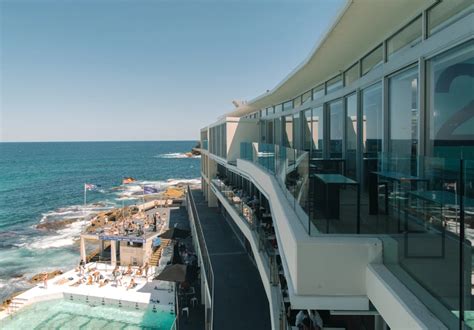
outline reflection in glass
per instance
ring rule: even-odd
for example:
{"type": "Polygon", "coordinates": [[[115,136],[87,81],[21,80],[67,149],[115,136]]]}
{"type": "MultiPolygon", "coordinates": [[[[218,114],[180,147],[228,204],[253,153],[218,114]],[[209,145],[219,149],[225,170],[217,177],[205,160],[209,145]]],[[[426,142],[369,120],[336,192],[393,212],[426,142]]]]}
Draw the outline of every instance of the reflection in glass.
{"type": "Polygon", "coordinates": [[[377,159],[378,155],[382,150],[383,128],[382,115],[382,83],[378,83],[362,91],[362,133],[363,165],[363,176],[362,180],[363,188],[367,188],[368,176],[371,171],[375,171],[377,168],[377,159]]]}
{"type": "Polygon", "coordinates": [[[312,115],[312,111],[313,110],[309,109],[302,113],[303,115],[303,150],[308,151],[312,150],[311,149],[311,131],[312,123],[311,125],[312,115]]]}
{"type": "Polygon", "coordinates": [[[357,178],[357,167],[356,163],[357,147],[357,130],[358,132],[357,124],[358,126],[357,117],[357,97],[356,93],[346,97],[346,143],[345,166],[346,176],[356,180],[357,178]]]}
{"type": "Polygon", "coordinates": [[[429,133],[427,144],[428,154],[439,157],[474,159],[474,77],[468,73],[474,71],[474,42],[470,42],[434,58],[429,62],[427,75],[428,87],[429,133]]]}
{"type": "Polygon", "coordinates": [[[383,48],[381,44],[380,46],[375,49],[365,57],[362,60],[362,75],[366,74],[371,70],[381,64],[383,60],[383,48]]]}
{"type": "Polygon", "coordinates": [[[293,117],[293,139],[292,137],[293,143],[293,148],[298,149],[302,149],[300,141],[301,131],[300,115],[299,113],[295,113],[293,117]]]}
{"type": "Polygon", "coordinates": [[[324,89],[324,85],[321,85],[313,89],[312,94],[313,92],[313,100],[316,100],[321,97],[324,96],[325,92],[324,89]]]}
{"type": "Polygon", "coordinates": [[[338,75],[338,76],[333,78],[327,82],[326,87],[326,93],[329,93],[340,89],[344,86],[343,85],[342,75],[338,75]]]}
{"type": "Polygon", "coordinates": [[[323,136],[324,131],[323,126],[324,128],[323,121],[323,105],[312,109],[311,131],[312,139],[312,149],[311,158],[323,158],[323,136]]]}
{"type": "Polygon", "coordinates": [[[387,53],[389,57],[400,50],[406,48],[412,47],[421,42],[422,32],[422,20],[421,16],[420,16],[388,40],[387,45],[387,53]]]}
{"type": "Polygon", "coordinates": [[[287,115],[289,116],[282,117],[284,121],[283,143],[284,147],[292,148],[293,146],[293,116],[291,115],[287,115]]]}
{"type": "Polygon", "coordinates": [[[342,150],[343,128],[343,107],[342,100],[340,100],[329,103],[330,123],[330,141],[329,148],[330,158],[342,158],[342,150]]]}
{"type": "Polygon", "coordinates": [[[418,67],[414,67],[394,76],[389,79],[389,107],[390,129],[389,150],[392,156],[396,158],[397,168],[398,171],[406,174],[417,175],[417,170],[416,157],[418,153],[419,120],[418,97],[418,67]]]}

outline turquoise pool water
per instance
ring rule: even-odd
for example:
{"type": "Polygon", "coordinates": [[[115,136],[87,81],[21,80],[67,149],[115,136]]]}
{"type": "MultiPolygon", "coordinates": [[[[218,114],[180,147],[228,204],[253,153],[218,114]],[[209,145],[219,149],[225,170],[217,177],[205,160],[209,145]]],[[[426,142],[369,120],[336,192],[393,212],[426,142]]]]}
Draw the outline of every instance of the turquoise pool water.
{"type": "Polygon", "coordinates": [[[99,305],[94,307],[84,304],[60,299],[38,303],[26,307],[15,315],[12,319],[0,320],[0,329],[22,329],[65,329],[69,330],[78,329],[147,329],[168,330],[172,327],[175,317],[174,315],[164,311],[158,310],[154,313],[151,309],[143,310],[139,310],[99,305]]]}

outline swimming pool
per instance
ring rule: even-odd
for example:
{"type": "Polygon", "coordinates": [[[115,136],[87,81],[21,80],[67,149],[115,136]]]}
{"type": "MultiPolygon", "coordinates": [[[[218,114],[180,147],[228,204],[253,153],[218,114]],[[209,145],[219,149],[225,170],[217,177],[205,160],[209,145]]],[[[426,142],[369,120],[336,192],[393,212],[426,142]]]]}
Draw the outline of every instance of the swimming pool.
{"type": "Polygon", "coordinates": [[[145,310],[138,309],[120,308],[116,306],[88,305],[83,303],[73,302],[62,299],[57,299],[33,304],[21,310],[11,318],[0,320],[0,328],[12,330],[21,329],[112,329],[144,329],[169,330],[172,326],[175,318],[174,314],[157,309],[154,313],[151,307],[145,310]]]}

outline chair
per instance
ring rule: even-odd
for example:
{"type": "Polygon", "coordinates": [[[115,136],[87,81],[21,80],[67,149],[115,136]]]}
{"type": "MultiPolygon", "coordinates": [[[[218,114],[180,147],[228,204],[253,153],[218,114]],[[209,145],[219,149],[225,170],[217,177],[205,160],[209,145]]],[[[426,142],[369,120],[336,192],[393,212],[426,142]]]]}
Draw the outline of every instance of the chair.
{"type": "Polygon", "coordinates": [[[192,297],[190,301],[193,308],[198,304],[198,299],[196,297],[192,297]]]}
{"type": "Polygon", "coordinates": [[[189,307],[184,307],[186,308],[182,308],[182,314],[183,316],[186,311],[186,315],[189,319],[189,307]]]}

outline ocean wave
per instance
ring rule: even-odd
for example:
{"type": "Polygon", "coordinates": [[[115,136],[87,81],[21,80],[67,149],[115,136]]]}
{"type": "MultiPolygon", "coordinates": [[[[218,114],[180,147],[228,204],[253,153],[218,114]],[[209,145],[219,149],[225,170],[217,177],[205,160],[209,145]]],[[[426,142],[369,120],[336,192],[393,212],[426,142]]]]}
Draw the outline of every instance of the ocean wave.
{"type": "Polygon", "coordinates": [[[119,197],[115,199],[119,201],[132,200],[136,200],[141,198],[144,196],[143,191],[143,186],[147,186],[152,187],[158,190],[157,194],[164,191],[169,187],[177,185],[184,185],[188,184],[194,186],[200,186],[201,180],[197,178],[193,179],[184,179],[172,178],[167,180],[150,181],[152,180],[135,181],[134,183],[121,185],[119,190],[114,193],[119,197]]]}
{"type": "Polygon", "coordinates": [[[175,159],[190,159],[201,158],[201,155],[194,155],[190,153],[165,153],[167,154],[162,154],[154,156],[152,157],[156,158],[175,159]]]}

